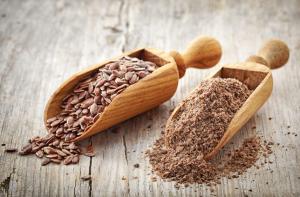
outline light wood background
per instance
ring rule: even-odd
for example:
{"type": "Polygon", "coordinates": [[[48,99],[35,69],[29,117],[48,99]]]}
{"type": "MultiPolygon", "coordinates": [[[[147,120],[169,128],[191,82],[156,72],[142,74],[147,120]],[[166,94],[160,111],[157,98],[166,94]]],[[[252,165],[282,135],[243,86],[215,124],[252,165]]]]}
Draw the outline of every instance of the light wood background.
{"type": "Polygon", "coordinates": [[[53,1],[49,0],[0,0],[0,182],[0,196],[158,196],[300,196],[300,151],[300,12],[300,0],[274,1],[260,1],[256,0],[242,1],[227,0],[217,1],[198,1],[194,0],[178,1],[122,0],[118,1],[94,0],[53,1]],[[287,66],[274,71],[274,88],[272,96],[268,101],[232,141],[238,144],[245,138],[251,136],[256,132],[265,138],[281,144],[275,146],[274,153],[270,159],[274,163],[269,163],[261,169],[252,168],[240,178],[232,180],[224,179],[212,192],[208,186],[194,185],[176,190],[173,183],[165,182],[159,179],[152,183],[149,165],[143,153],[159,136],[170,112],[211,70],[200,70],[190,69],[180,82],[176,93],[171,100],[152,110],[129,120],[91,138],[90,141],[95,148],[97,156],[93,158],[82,157],[79,165],[69,166],[50,165],[46,167],[40,167],[41,161],[32,156],[20,157],[16,154],[4,153],[5,147],[21,147],[32,136],[46,134],[43,122],[43,110],[50,95],[68,76],[90,65],[138,47],[152,47],[169,51],[175,49],[182,51],[190,40],[201,34],[215,36],[221,43],[224,49],[221,64],[240,62],[256,52],[263,42],[270,38],[280,38],[290,46],[291,54],[287,66]],[[93,175],[91,181],[83,182],[80,177],[89,174],[93,175]],[[139,168],[132,167],[137,163],[141,164],[139,168]],[[251,128],[256,125],[256,131],[251,128]],[[123,175],[127,180],[122,180],[123,175]]]}

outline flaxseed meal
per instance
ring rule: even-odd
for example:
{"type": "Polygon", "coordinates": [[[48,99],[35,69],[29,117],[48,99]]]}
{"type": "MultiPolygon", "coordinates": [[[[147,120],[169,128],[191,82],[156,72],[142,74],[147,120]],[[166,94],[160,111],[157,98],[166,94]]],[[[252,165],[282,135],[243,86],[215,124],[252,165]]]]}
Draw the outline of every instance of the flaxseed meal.
{"type": "Polygon", "coordinates": [[[170,122],[163,135],[154,144],[152,148],[146,152],[153,170],[156,174],[162,178],[179,183],[217,183],[222,176],[237,177],[236,172],[241,173],[254,164],[259,157],[259,153],[263,151],[262,146],[258,137],[254,137],[245,141],[242,147],[220,161],[206,161],[202,158],[211,151],[218,143],[222,137],[234,115],[247,99],[251,92],[246,85],[235,79],[229,78],[225,79],[221,78],[213,78],[201,82],[199,86],[188,98],[184,100],[180,111],[173,115],[174,121],[170,122]]]}
{"type": "MultiPolygon", "coordinates": [[[[132,84],[134,84],[154,71],[158,67],[155,63],[127,56],[115,61],[111,62],[102,67],[96,72],[77,84],[77,86],[63,100],[61,105],[62,111],[57,115],[47,120],[47,124],[46,124],[49,134],[44,137],[35,137],[29,140],[29,144],[22,148],[20,152],[21,155],[34,154],[40,158],[45,158],[41,165],[46,165],[51,162],[55,163],[74,164],[79,162],[79,155],[84,152],[74,143],[70,141],[81,135],[100,117],[106,106],[110,104],[114,98],[132,84]]],[[[94,156],[94,153],[90,151],[83,153],[87,156],[94,156]]]]}
{"type": "Polygon", "coordinates": [[[234,115],[246,100],[251,92],[246,85],[235,79],[229,78],[225,79],[219,78],[214,78],[201,82],[197,89],[183,102],[182,111],[177,112],[173,117],[173,121],[169,123],[166,129],[165,140],[166,146],[173,149],[181,147],[183,149],[188,146],[191,151],[195,151],[199,153],[206,154],[210,152],[215,147],[222,137],[227,128],[227,127],[234,115]]]}

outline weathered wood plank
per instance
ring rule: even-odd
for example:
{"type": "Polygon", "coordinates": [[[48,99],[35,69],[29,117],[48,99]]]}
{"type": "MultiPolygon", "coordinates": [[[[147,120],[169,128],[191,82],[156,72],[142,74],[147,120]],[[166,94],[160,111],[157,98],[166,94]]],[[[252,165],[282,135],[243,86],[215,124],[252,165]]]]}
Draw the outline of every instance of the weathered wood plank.
{"type": "Polygon", "coordinates": [[[164,182],[159,179],[154,183],[150,179],[151,170],[143,152],[158,138],[169,115],[169,111],[177,105],[211,70],[189,70],[184,78],[180,80],[178,90],[171,100],[158,107],[91,138],[92,143],[98,155],[92,158],[83,157],[78,166],[54,166],[40,167],[40,162],[32,157],[25,157],[4,153],[4,148],[10,146],[21,146],[30,136],[41,135],[45,132],[42,120],[43,109],[50,95],[62,81],[75,72],[89,65],[138,47],[150,46],[169,51],[174,49],[183,50],[189,41],[199,34],[214,35],[222,44],[224,53],[221,63],[232,63],[245,60],[249,55],[253,55],[266,39],[276,37],[286,41],[291,50],[290,60],[286,67],[274,71],[274,90],[270,99],[233,140],[237,145],[243,139],[256,133],[251,127],[256,126],[257,133],[282,144],[276,147],[271,158],[274,162],[259,170],[253,169],[238,179],[232,180],[223,179],[221,185],[216,186],[214,194],[233,196],[256,196],[260,195],[283,196],[296,196],[300,194],[299,186],[300,181],[299,154],[299,136],[287,135],[288,132],[299,133],[300,103],[299,97],[300,93],[299,68],[297,64],[300,60],[300,2],[296,0],[284,1],[244,1],[242,5],[230,0],[222,1],[196,1],[192,0],[176,2],[170,1],[144,1],[132,0],[110,1],[33,1],[1,0],[0,6],[0,143],[7,146],[0,146],[0,195],[19,196],[198,196],[206,196],[211,194],[209,187],[197,185],[176,190],[173,183],[164,182]],[[93,178],[91,182],[81,182],[80,177],[90,173],[93,178]],[[136,163],[140,164],[139,168],[133,168],[136,163]]]}

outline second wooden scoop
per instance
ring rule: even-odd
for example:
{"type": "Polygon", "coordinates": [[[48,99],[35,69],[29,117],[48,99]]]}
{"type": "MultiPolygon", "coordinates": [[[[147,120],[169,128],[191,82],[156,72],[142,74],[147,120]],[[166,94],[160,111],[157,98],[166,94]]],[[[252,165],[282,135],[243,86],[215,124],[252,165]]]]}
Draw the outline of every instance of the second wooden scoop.
{"type": "MultiPolygon", "coordinates": [[[[257,111],[266,101],[271,94],[273,85],[273,82],[271,70],[282,66],[288,61],[289,55],[289,50],[286,44],[279,40],[271,40],[266,42],[260,50],[257,55],[250,56],[245,63],[232,64],[226,65],[221,67],[214,73],[206,79],[217,77],[226,78],[233,78],[237,79],[247,85],[249,89],[253,90],[252,94],[248,98],[232,119],[228,127],[220,141],[214,149],[208,154],[204,158],[207,160],[211,159],[222,147],[228,143],[228,142],[257,111]]],[[[180,104],[173,112],[170,117],[167,123],[166,128],[168,128],[168,124],[173,121],[173,117],[180,111],[182,104],[180,104]]]]}
{"type": "Polygon", "coordinates": [[[119,59],[124,56],[136,57],[143,60],[153,62],[159,66],[154,72],[125,89],[122,93],[116,96],[109,105],[105,107],[98,120],[80,136],[74,139],[77,141],[93,135],[127,119],[135,116],[157,106],[171,98],[177,88],[178,80],[185,74],[185,69],[189,67],[202,68],[206,68],[214,66],[220,60],[221,54],[221,48],[219,42],[210,37],[199,37],[191,43],[183,54],[174,51],[167,53],[151,48],[144,48],[125,53],[120,56],[93,66],[75,74],[62,84],[54,93],[49,100],[44,113],[45,125],[47,120],[55,116],[61,112],[60,106],[64,97],[69,94],[80,81],[88,77],[106,64],[119,59]]]}

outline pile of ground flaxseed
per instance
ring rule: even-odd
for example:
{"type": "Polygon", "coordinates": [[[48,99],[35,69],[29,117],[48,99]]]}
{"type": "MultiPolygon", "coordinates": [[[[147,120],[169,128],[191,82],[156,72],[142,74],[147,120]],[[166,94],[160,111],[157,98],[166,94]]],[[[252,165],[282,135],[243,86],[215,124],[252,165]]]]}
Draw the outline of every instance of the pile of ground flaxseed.
{"type": "Polygon", "coordinates": [[[180,109],[173,117],[173,121],[168,124],[163,135],[155,143],[152,148],[146,152],[153,170],[157,175],[164,179],[184,184],[196,183],[203,184],[201,183],[218,184],[221,177],[236,178],[249,168],[254,165],[261,155],[267,157],[268,153],[271,153],[271,144],[264,142],[258,137],[255,136],[244,141],[241,147],[232,152],[226,154],[221,158],[210,161],[206,161],[202,158],[213,149],[218,143],[222,137],[234,115],[247,99],[251,92],[246,85],[235,79],[229,78],[225,79],[219,78],[213,78],[201,82],[199,86],[188,98],[184,100],[180,109]]]}

